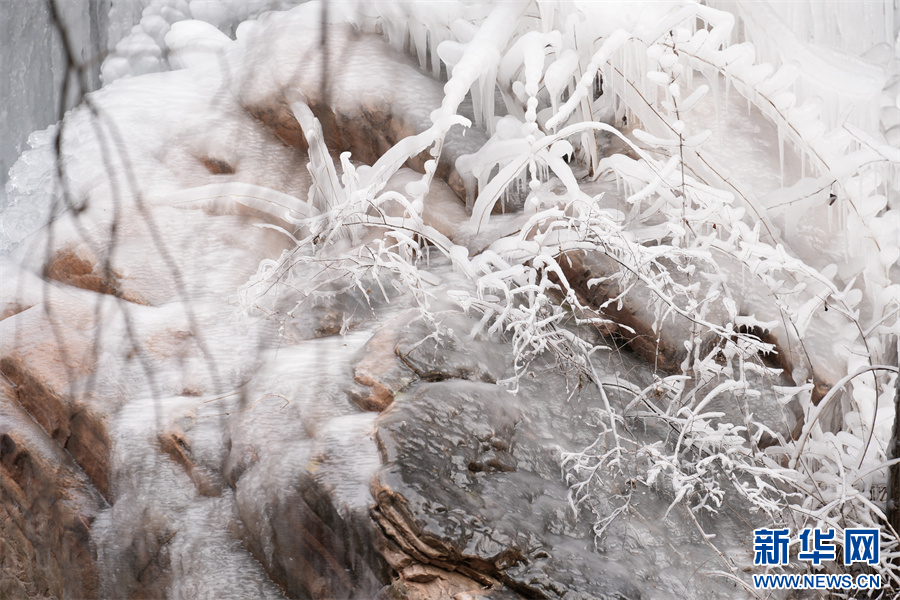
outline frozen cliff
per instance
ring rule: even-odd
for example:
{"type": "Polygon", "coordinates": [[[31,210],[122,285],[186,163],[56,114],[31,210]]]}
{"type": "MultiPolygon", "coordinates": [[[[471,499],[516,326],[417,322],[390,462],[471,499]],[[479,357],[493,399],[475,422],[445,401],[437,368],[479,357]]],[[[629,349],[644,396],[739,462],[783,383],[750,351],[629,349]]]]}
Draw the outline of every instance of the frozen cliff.
{"type": "Polygon", "coordinates": [[[66,104],[60,101],[65,65],[44,3],[13,2],[2,70],[14,73],[4,120],[12,165],[0,214],[0,409],[1,595],[32,597],[301,598],[742,598],[788,593],[756,588],[754,574],[877,574],[885,598],[900,583],[887,489],[897,377],[900,270],[897,13],[889,3],[862,2],[856,12],[822,12],[821,3],[709,2],[296,3],[167,1],[59,3],[75,61],[85,72],[66,104]],[[793,553],[774,565],[760,564],[753,530],[783,528],[792,531],[879,528],[882,561],[867,565],[815,564],[793,553]]]}

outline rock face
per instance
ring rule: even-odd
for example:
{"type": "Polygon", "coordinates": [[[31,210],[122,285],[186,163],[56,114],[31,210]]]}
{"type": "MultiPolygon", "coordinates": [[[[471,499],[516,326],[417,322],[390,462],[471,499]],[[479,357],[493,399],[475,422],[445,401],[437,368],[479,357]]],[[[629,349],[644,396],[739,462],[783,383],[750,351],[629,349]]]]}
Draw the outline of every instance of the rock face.
{"type": "Polygon", "coordinates": [[[111,269],[107,272],[93,261],[79,255],[76,248],[68,248],[57,253],[47,264],[45,274],[48,279],[58,281],[62,283],[86,290],[115,296],[139,304],[147,304],[146,300],[132,290],[127,288],[123,289],[120,281],[121,275],[111,269]]]}
{"type": "MultiPolygon", "coordinates": [[[[559,474],[559,449],[587,446],[591,428],[584,425],[583,414],[591,414],[596,398],[577,396],[569,402],[547,394],[544,385],[524,385],[516,398],[494,385],[463,380],[419,384],[415,390],[401,395],[379,420],[377,437],[384,464],[372,484],[374,520],[408,562],[427,565],[430,573],[450,586],[450,573],[462,575],[504,597],[543,598],[664,598],[675,592],[693,597],[728,597],[727,586],[691,583],[688,574],[697,566],[693,561],[715,559],[695,527],[681,514],[662,522],[667,503],[653,495],[632,498],[630,511],[611,526],[602,551],[595,550],[590,511],[573,512],[568,487],[559,474]],[[683,551],[680,560],[666,544],[671,541],[683,551]]],[[[608,481],[596,497],[610,508],[623,498],[624,479],[611,470],[608,481]]],[[[738,539],[752,534],[737,518],[726,516],[718,525],[738,539]]],[[[402,562],[394,557],[392,563],[403,577],[402,562]]],[[[566,385],[562,378],[549,377],[553,384],[566,385]]]]}
{"type": "Polygon", "coordinates": [[[354,393],[354,401],[364,410],[382,411],[390,405],[396,394],[418,381],[439,381],[449,379],[461,379],[494,383],[502,378],[510,363],[506,346],[482,338],[466,339],[466,334],[477,326],[477,321],[451,310],[440,318],[436,329],[424,320],[417,310],[410,310],[394,318],[376,332],[361,351],[354,370],[355,381],[369,389],[354,393]]]}
{"type": "Polygon", "coordinates": [[[266,515],[255,515],[246,521],[249,525],[264,518],[273,535],[269,542],[272,546],[267,550],[257,532],[249,526],[245,539],[249,548],[266,569],[268,575],[284,589],[289,597],[302,598],[372,598],[390,578],[388,565],[376,549],[380,541],[364,512],[342,512],[343,506],[335,500],[327,486],[321,486],[312,474],[306,474],[275,496],[266,515]]]}
{"type": "MultiPolygon", "coordinates": [[[[361,33],[348,26],[334,25],[328,30],[327,51],[323,50],[317,33],[296,36],[291,45],[259,39],[251,50],[249,65],[261,60],[252,53],[265,54],[277,53],[304,57],[303,67],[278,83],[282,86],[275,94],[265,89],[267,74],[251,72],[236,84],[238,96],[244,109],[267,126],[286,144],[304,152],[309,148],[304,134],[290,107],[286,90],[302,90],[304,100],[321,124],[328,148],[334,152],[351,151],[355,160],[371,165],[400,140],[427,130],[432,126],[431,113],[440,107],[443,99],[442,83],[417,69],[409,58],[393,50],[379,35],[361,33]],[[365,63],[368,70],[364,79],[348,74],[347,63],[365,63]],[[401,90],[416,90],[413,94],[397,94],[401,90]],[[390,57],[389,61],[377,60],[381,57],[390,57]]],[[[448,131],[435,174],[447,183],[464,203],[466,198],[465,185],[455,166],[458,158],[481,147],[489,139],[484,131],[473,127],[466,129],[456,125],[448,131]]],[[[424,172],[424,164],[433,158],[426,150],[408,161],[409,168],[424,172]]]]}
{"type": "Polygon", "coordinates": [[[75,394],[75,389],[91,376],[94,369],[90,325],[89,307],[72,297],[63,309],[68,319],[60,321],[56,317],[47,315],[42,306],[35,306],[0,322],[0,336],[3,340],[0,350],[0,367],[7,381],[15,385],[14,398],[31,416],[85,471],[105,497],[109,497],[109,462],[110,442],[103,408],[75,394]]]}
{"type": "MultiPolygon", "coordinates": [[[[588,484],[589,493],[573,497],[563,455],[610,444],[601,395],[547,356],[522,375],[515,395],[503,385],[513,361],[509,344],[477,331],[478,319],[436,302],[430,323],[417,310],[378,304],[369,309],[381,326],[328,335],[332,310],[309,311],[298,339],[273,345],[278,336],[265,329],[232,349],[236,338],[221,337],[229,329],[215,295],[195,296],[203,339],[173,306],[143,306],[110,294],[49,281],[43,301],[0,321],[3,406],[0,416],[0,457],[4,511],[3,593],[13,596],[123,596],[133,598],[188,598],[194,589],[215,589],[226,597],[365,598],[606,598],[729,597],[727,586],[689,574],[718,557],[706,544],[699,527],[739,546],[752,535],[752,525],[729,514],[696,522],[679,506],[670,511],[669,489],[636,491],[628,479],[645,467],[629,452],[588,484]],[[108,311],[128,310],[129,322],[97,319],[108,311]],[[599,541],[592,524],[613,516],[599,541]],[[231,373],[236,383],[216,384],[215,373],[231,373]],[[140,376],[147,367],[156,375],[152,387],[140,376]],[[205,342],[215,370],[203,356],[200,343],[205,342]],[[111,359],[131,352],[142,360],[111,359]]],[[[621,372],[641,388],[653,382],[653,370],[633,355],[612,350],[597,353],[597,373],[611,381],[621,372]]],[[[638,445],[666,438],[666,428],[624,423],[620,436],[638,445]]],[[[631,400],[631,394],[608,388],[608,400],[621,411],[631,400]]],[[[739,566],[752,559],[733,549],[731,557],[739,566]]]]}
{"type": "Polygon", "coordinates": [[[98,512],[106,506],[106,502],[75,462],[28,414],[17,401],[15,388],[4,380],[0,380],[0,509],[0,598],[39,598],[48,597],[67,598],[98,597],[100,576],[90,535],[91,526],[98,512]]]}
{"type": "MultiPolygon", "coordinates": [[[[668,504],[664,490],[635,497],[597,547],[593,525],[596,516],[620,506],[634,462],[595,481],[590,501],[575,505],[560,465],[562,455],[606,439],[591,417],[603,409],[601,399],[548,357],[522,376],[515,396],[497,382],[509,376],[510,349],[496,338],[471,334],[479,320],[443,309],[433,324],[422,320],[417,310],[389,311],[378,329],[304,340],[283,348],[256,349],[255,376],[232,394],[208,394],[204,377],[190,379],[168,366],[167,357],[196,353],[175,322],[139,327],[141,346],[151,351],[166,396],[114,400],[101,380],[92,384],[92,300],[122,304],[154,321],[170,313],[83,289],[49,299],[68,309],[66,327],[41,326],[45,313],[36,305],[0,323],[8,333],[2,364],[6,378],[0,442],[7,546],[2,563],[9,595],[120,595],[132,598],[185,597],[193,589],[218,589],[220,594],[253,597],[425,599],[446,598],[665,598],[674,593],[696,598],[727,597],[716,584],[687,577],[701,564],[716,559],[691,521],[677,511],[662,523],[668,504]],[[13,333],[26,325],[32,333],[26,345],[13,333]],[[56,339],[66,339],[65,353],[53,352],[56,339]],[[77,566],[79,578],[63,577],[77,566]]],[[[612,352],[596,366],[609,376],[628,371],[632,380],[649,384],[652,372],[636,358],[612,352]]],[[[712,527],[727,539],[742,540],[751,534],[745,524],[722,518],[712,527]]],[[[610,400],[621,409],[630,398],[610,390],[610,400]]],[[[644,427],[646,440],[666,435],[644,427]]]]}
{"type": "Polygon", "coordinates": [[[637,598],[641,593],[626,579],[627,570],[616,561],[597,556],[592,560],[559,550],[576,539],[590,543],[590,524],[573,527],[566,497],[568,491],[558,476],[558,462],[550,450],[530,445],[534,433],[506,392],[494,385],[472,382],[448,381],[424,384],[403,398],[379,420],[378,439],[386,466],[377,476],[372,489],[377,504],[372,515],[391,540],[417,562],[458,572],[483,585],[502,585],[526,597],[637,598]]]}
{"type": "Polygon", "coordinates": [[[412,320],[413,315],[405,313],[393,320],[376,332],[361,351],[359,359],[354,368],[354,379],[366,389],[355,395],[356,404],[364,410],[382,411],[390,405],[396,394],[409,385],[418,377],[417,373],[405,363],[397,353],[398,330],[412,320]]]}
{"type": "MultiPolygon", "coordinates": [[[[691,320],[673,312],[659,324],[658,314],[663,312],[659,298],[642,283],[638,281],[629,295],[621,297],[624,289],[617,278],[610,277],[618,272],[619,267],[613,259],[600,253],[573,252],[567,255],[560,263],[566,278],[588,306],[604,307],[598,312],[611,321],[606,332],[625,342],[628,348],[658,369],[671,373],[679,373],[682,363],[689,354],[683,342],[696,336],[701,357],[714,350],[720,338],[711,331],[699,332],[691,320]]],[[[792,386],[790,362],[785,349],[775,344],[775,351],[765,356],[757,355],[760,371],[748,371],[747,375],[753,390],[759,390],[763,395],[755,400],[751,411],[741,398],[726,394],[715,399],[712,404],[715,410],[721,410],[734,424],[743,422],[745,414],[752,412],[771,429],[786,439],[791,439],[801,422],[802,416],[795,400],[785,406],[771,392],[771,385],[792,386]],[[759,374],[766,367],[779,370],[759,374]]],[[[706,318],[713,323],[725,323],[729,320],[723,308],[715,305],[706,318]]],[[[759,443],[765,447],[777,442],[776,437],[763,433],[759,443]]],[[[719,381],[713,381],[698,390],[702,397],[716,386],[719,381]]],[[[752,332],[768,343],[776,343],[763,332],[752,332]]],[[[670,271],[675,278],[682,277],[674,266],[670,271]]]]}
{"type": "MultiPolygon", "coordinates": [[[[182,103],[150,128],[169,132],[160,147],[133,140],[137,179],[166,179],[159,195],[136,208],[93,187],[84,246],[79,222],[47,238],[59,245],[33,263],[27,298],[0,291],[0,502],[0,597],[248,598],[343,598],[391,600],[558,598],[715,598],[735,596],[727,586],[702,574],[721,557],[711,550],[703,532],[721,534],[732,570],[748,563],[741,549],[754,524],[727,514],[707,523],[677,503],[665,485],[635,491],[646,466],[633,452],[597,466],[587,482],[563,467],[564,456],[611,445],[606,401],[621,411],[634,397],[613,386],[603,392],[548,355],[534,363],[510,391],[512,350],[501,334],[477,333],[479,320],[447,302],[452,284],[434,290],[429,321],[422,318],[412,298],[386,291],[377,303],[361,280],[346,288],[334,276],[335,256],[312,257],[307,275],[276,283],[284,294],[268,304],[243,287],[291,246],[283,232],[261,227],[258,214],[216,209],[216,198],[186,202],[199,210],[166,205],[167,189],[218,181],[250,183],[306,198],[302,133],[285,99],[292,86],[310,90],[306,100],[321,120],[331,151],[352,150],[354,159],[371,163],[396,141],[430,126],[430,111],[441,103],[441,85],[390,56],[379,87],[346,78],[323,85],[314,43],[308,71],[257,95],[253,77],[238,76],[233,98],[203,96],[195,72],[174,73],[168,81],[182,103]],[[422,92],[390,95],[395,79],[422,92]],[[184,130],[181,113],[206,118],[184,130]],[[608,527],[602,538],[593,527],[599,520],[608,527]],[[215,119],[241,124],[232,131],[215,119]],[[178,150],[185,137],[197,146],[178,150]],[[264,171],[269,162],[286,168],[264,171]]],[[[629,341],[636,352],[669,368],[680,360],[679,331],[652,340],[650,308],[630,306],[611,316],[638,333],[629,341]]],[[[595,369],[605,381],[624,375],[641,388],[653,382],[654,368],[626,352],[597,350],[595,369]]],[[[461,198],[466,194],[454,170],[455,158],[485,141],[474,129],[465,138],[452,128],[436,171],[461,198]]],[[[619,437],[634,447],[669,440],[669,429],[624,420],[619,437]]],[[[365,36],[332,61],[369,63],[369,53],[387,54],[385,42],[365,36]]],[[[461,203],[443,201],[424,208],[450,232],[466,217],[461,203]]],[[[588,295],[594,265],[580,265],[569,277],[589,301],[602,304],[615,290],[588,295]]],[[[293,52],[311,40],[294,35],[287,47],[256,46],[256,52],[293,52]]],[[[138,77],[115,86],[151,103],[138,77]]],[[[107,92],[109,118],[133,106],[107,92]]],[[[418,178],[407,173],[393,183],[401,191],[418,178]]],[[[421,170],[429,156],[418,155],[409,164],[421,170]]],[[[83,149],[73,133],[71,155],[83,149]]],[[[451,270],[436,258],[432,270],[451,270]]]]}

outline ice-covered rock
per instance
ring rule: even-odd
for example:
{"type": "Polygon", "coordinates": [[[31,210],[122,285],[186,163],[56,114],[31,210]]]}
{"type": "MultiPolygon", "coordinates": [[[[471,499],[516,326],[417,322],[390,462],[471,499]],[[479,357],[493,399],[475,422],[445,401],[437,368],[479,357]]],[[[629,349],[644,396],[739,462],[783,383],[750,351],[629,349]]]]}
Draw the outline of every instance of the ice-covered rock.
{"type": "MultiPolygon", "coordinates": [[[[817,427],[850,429],[832,434],[869,493],[886,421],[869,372],[852,381],[847,422],[823,419],[815,405],[848,369],[866,368],[864,356],[888,356],[896,255],[889,188],[893,149],[851,125],[828,132],[814,105],[794,105],[791,67],[776,72],[753,62],[752,49],[725,43],[735,20],[702,4],[581,5],[578,19],[551,4],[462,5],[315,3],[238,22],[284,2],[163,1],[112,4],[105,86],[59,124],[37,134],[10,174],[9,200],[0,214],[0,361],[0,474],[14,552],[2,556],[5,593],[172,597],[535,597],[744,598],[739,582],[752,567],[752,529],[780,516],[761,499],[770,514],[752,513],[746,484],[777,492],[793,478],[769,485],[798,429],[827,467],[835,446],[817,427]],[[859,200],[832,248],[819,251],[832,226],[827,177],[803,173],[812,157],[842,179],[842,200],[859,200]],[[666,44],[715,66],[694,93],[679,96],[693,76],[666,44]],[[498,196],[479,198],[473,220],[457,168],[477,174],[498,196]],[[682,139],[681,131],[720,118],[736,131],[696,152],[709,132],[682,139]],[[758,106],[745,118],[719,90],[722,75],[758,106]],[[523,196],[516,214],[490,215],[506,187],[523,196]],[[44,487],[67,502],[45,506],[19,489],[44,487]],[[784,155],[784,132],[807,153],[784,155]],[[62,582],[58,570],[78,567],[85,576],[62,582]],[[685,108],[696,101],[695,117],[667,118],[685,108]],[[627,135],[605,122],[646,128],[627,135]],[[588,35],[583,57],[569,47],[588,35]],[[889,166],[855,174],[872,160],[889,166]],[[877,262],[863,259],[877,245],[877,262]]],[[[891,61],[883,49],[869,56],[883,66],[891,61]]]]}
{"type": "Polygon", "coordinates": [[[0,383],[0,498],[5,515],[0,524],[3,542],[0,557],[0,596],[12,598],[55,597],[87,597],[99,594],[101,578],[91,537],[92,524],[98,513],[108,505],[95,486],[57,441],[46,432],[22,406],[19,394],[21,389],[4,379],[0,383]]]}

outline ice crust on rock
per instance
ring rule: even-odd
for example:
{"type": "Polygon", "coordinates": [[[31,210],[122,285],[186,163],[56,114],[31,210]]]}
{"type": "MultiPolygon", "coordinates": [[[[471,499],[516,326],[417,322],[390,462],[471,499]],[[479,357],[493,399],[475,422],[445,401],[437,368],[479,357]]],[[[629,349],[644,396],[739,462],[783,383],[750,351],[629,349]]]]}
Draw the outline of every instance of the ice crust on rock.
{"type": "MultiPolygon", "coordinates": [[[[170,597],[372,596],[381,589],[452,580],[458,592],[496,583],[497,595],[531,594],[722,597],[740,589],[688,578],[695,567],[720,560],[700,531],[714,533],[735,569],[750,568],[748,525],[702,512],[669,503],[692,489],[674,463],[725,447],[739,458],[756,453],[770,474],[812,455],[815,485],[834,483],[833,453],[858,494],[875,494],[890,434],[889,368],[897,362],[898,260],[896,27],[888,4],[875,26],[873,3],[837,22],[815,3],[576,3],[571,7],[546,3],[329,3],[327,45],[322,45],[323,4],[266,1],[235,3],[216,0],[116,2],[105,17],[110,54],[98,72],[104,85],[57,125],[35,133],[10,174],[0,217],[4,373],[20,386],[41,379],[29,405],[48,434],[66,448],[110,505],[89,506],[103,594],[145,591],[170,597]],[[627,465],[638,474],[629,480],[589,449],[614,443],[610,427],[644,452],[627,465]],[[779,375],[763,347],[747,367],[735,349],[754,333],[778,350],[779,375]],[[619,485],[641,490],[632,507],[644,520],[606,520],[623,502],[619,485]],[[548,360],[577,337],[591,350],[587,363],[548,360]],[[844,375],[883,362],[888,368],[852,379],[844,396],[826,395],[844,375]],[[546,529],[523,534],[505,513],[505,502],[546,529]],[[689,447],[669,457],[674,427],[683,427],[689,447]],[[843,38],[896,46],[835,47],[843,38]],[[788,16],[775,37],[759,26],[788,16]],[[626,566],[611,558],[634,552],[643,557],[626,566]],[[616,344],[626,344],[651,362],[639,362],[616,344]],[[594,544],[592,525],[613,527],[594,544]],[[575,261],[581,251],[598,252],[595,261],[575,261]],[[513,214],[490,214],[509,199],[513,214]],[[575,396],[588,379],[601,388],[575,396]],[[807,12],[821,28],[805,29],[807,12]]],[[[72,23],[83,61],[97,23],[72,23]]]]}

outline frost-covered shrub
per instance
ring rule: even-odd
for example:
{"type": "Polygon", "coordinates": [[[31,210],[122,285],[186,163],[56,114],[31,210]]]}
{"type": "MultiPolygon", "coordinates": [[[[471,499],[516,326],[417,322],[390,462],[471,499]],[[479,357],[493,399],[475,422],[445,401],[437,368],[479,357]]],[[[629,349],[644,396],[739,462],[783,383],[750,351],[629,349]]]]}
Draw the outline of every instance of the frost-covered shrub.
{"type": "MultiPolygon", "coordinates": [[[[469,188],[470,220],[457,226],[454,242],[423,225],[421,203],[432,177],[429,170],[407,200],[389,195],[403,207],[402,216],[372,218],[365,205],[383,203],[379,185],[361,185],[347,160],[339,183],[324,150],[313,177],[327,177],[337,203],[307,223],[316,237],[352,222],[384,234],[353,253],[351,272],[383,267],[416,293],[428,313],[428,278],[414,275],[425,244],[445,255],[473,286],[453,294],[462,309],[482,314],[481,327],[510,336],[520,373],[532,358],[548,350],[603,388],[590,359],[599,348],[579,333],[579,326],[606,327],[603,306],[590,306],[566,278],[562,264],[574,252],[600,253],[618,264],[616,304],[631,298],[654,307],[653,326],[657,332],[681,318],[691,323],[679,372],[663,375],[650,389],[635,388],[629,415],[607,406],[607,433],[614,441],[562,458],[576,505],[587,500],[589,478],[616,468],[621,451],[616,425],[624,417],[664,423],[679,432],[675,441],[626,450],[642,456],[647,469],[632,479],[640,485],[663,486],[695,510],[718,511],[725,493],[737,491],[776,525],[834,527],[885,526],[885,489],[898,339],[898,215],[895,201],[900,154],[876,131],[834,121],[814,97],[800,104],[792,87],[799,73],[787,60],[777,71],[756,60],[753,45],[736,41],[734,14],[688,2],[656,5],[532,3],[503,3],[464,14],[455,4],[433,12],[413,6],[376,5],[371,14],[349,10],[344,15],[363,30],[380,30],[396,48],[410,48],[423,67],[444,64],[449,75],[443,105],[433,116],[436,124],[455,115],[465,94],[472,95],[475,121],[492,135],[485,147],[456,163],[469,188]],[[801,426],[794,432],[776,431],[753,417],[761,386],[799,414],[801,426]],[[744,421],[736,422],[709,407],[720,395],[744,399],[744,421]],[[491,216],[495,205],[509,195],[525,197],[520,219],[491,216]],[[612,183],[625,200],[614,204],[586,191],[589,180],[612,183]],[[768,382],[782,370],[791,383],[774,387],[768,382]],[[779,370],[762,358],[777,353],[779,370]],[[612,137],[623,151],[606,150],[612,137]],[[506,115],[496,115],[498,97],[506,115]]],[[[898,534],[885,528],[883,553],[892,557],[898,534]]],[[[887,581],[900,581],[886,560],[880,568],[887,581]]],[[[442,146],[439,126],[432,132],[435,156],[442,146]]],[[[322,256],[332,251],[319,245],[311,255],[322,256]]],[[[614,512],[597,523],[601,534],[614,512]]],[[[261,275],[285,277],[282,268],[261,275]]]]}

